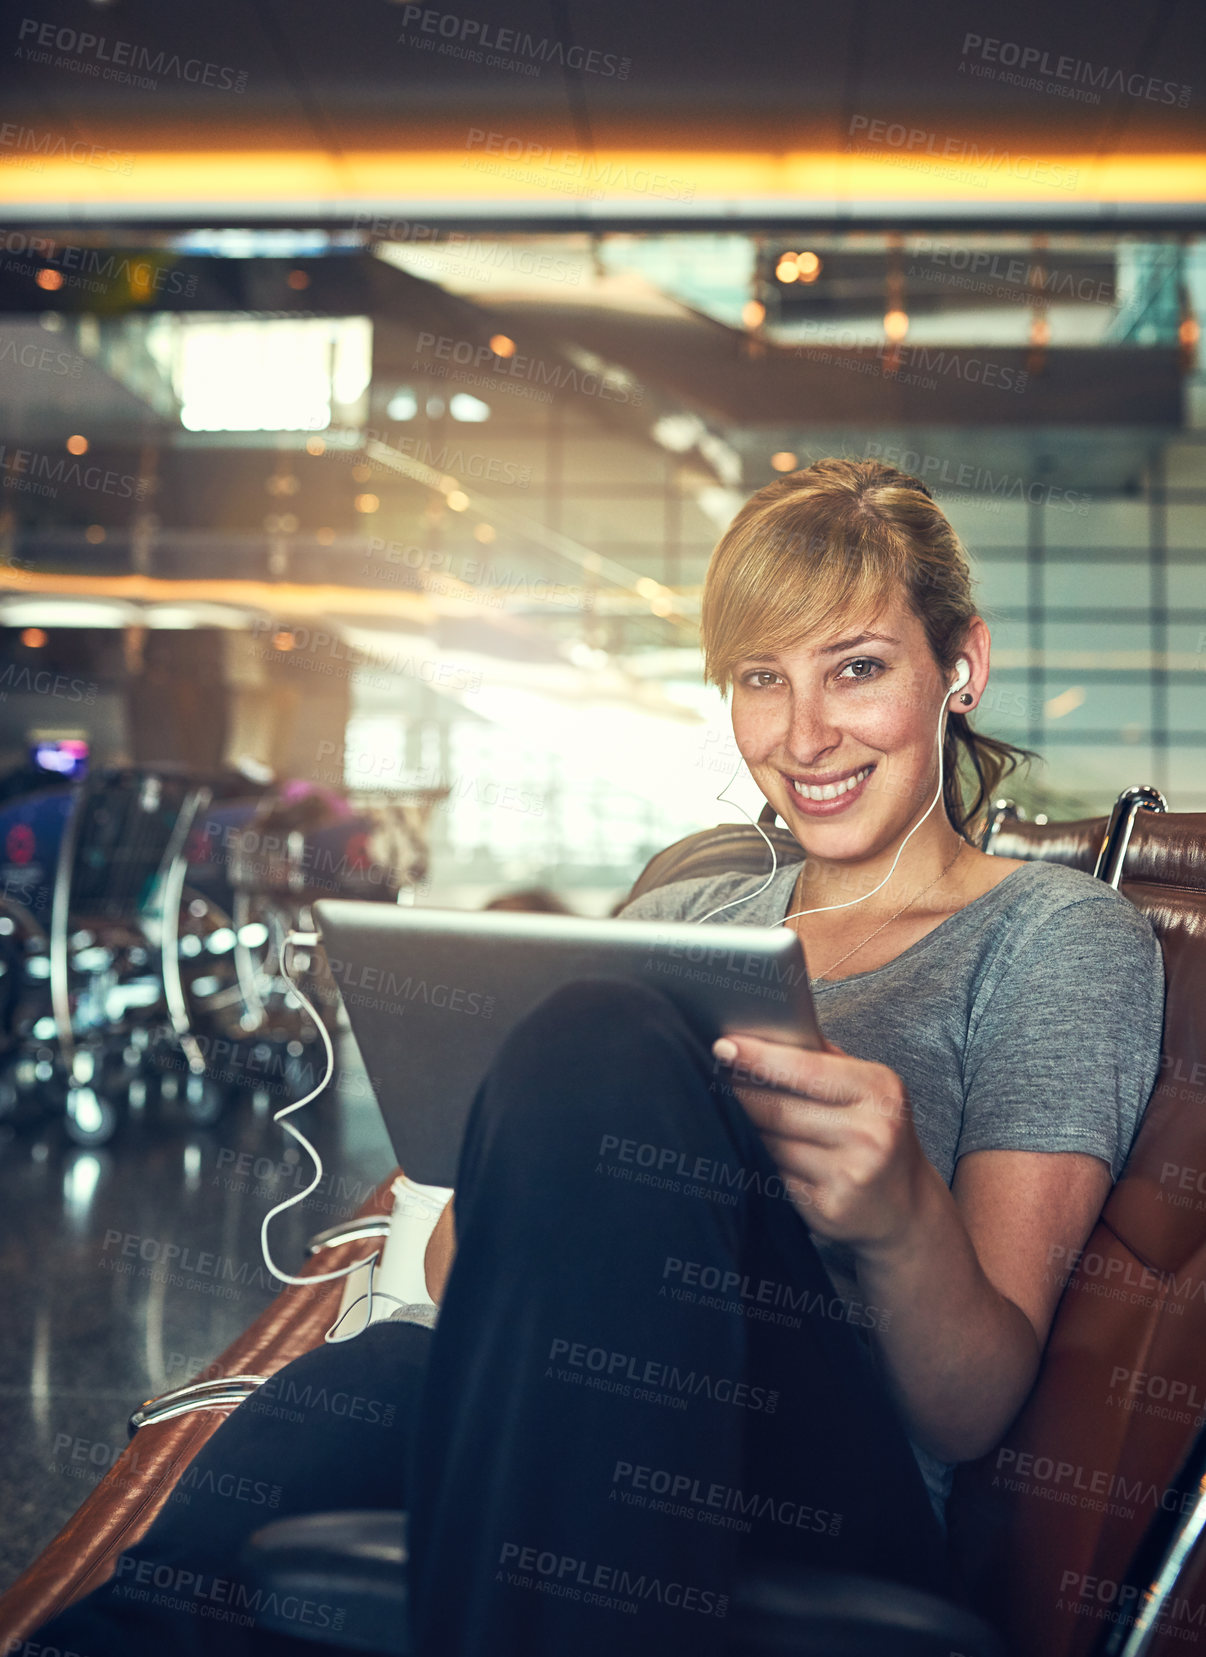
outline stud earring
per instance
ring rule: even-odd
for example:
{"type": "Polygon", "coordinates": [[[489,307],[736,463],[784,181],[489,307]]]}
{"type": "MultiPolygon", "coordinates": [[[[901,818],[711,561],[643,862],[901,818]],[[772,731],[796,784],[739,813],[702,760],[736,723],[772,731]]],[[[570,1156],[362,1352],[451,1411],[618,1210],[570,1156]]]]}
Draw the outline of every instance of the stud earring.
{"type": "Polygon", "coordinates": [[[964,705],[970,705],[974,699],[971,693],[963,692],[960,699],[964,705]]]}

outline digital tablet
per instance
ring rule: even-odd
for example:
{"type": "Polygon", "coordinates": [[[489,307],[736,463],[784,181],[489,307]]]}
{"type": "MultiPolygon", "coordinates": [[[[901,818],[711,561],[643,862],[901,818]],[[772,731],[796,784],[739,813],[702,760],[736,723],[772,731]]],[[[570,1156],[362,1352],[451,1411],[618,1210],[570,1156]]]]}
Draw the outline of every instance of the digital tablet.
{"type": "Polygon", "coordinates": [[[529,913],[404,908],[367,901],[324,899],[314,905],[319,934],[400,1165],[417,1182],[453,1187],[465,1125],[473,1099],[501,1043],[515,1025],[560,986],[585,978],[635,981],[664,991],[708,1047],[721,1034],[742,1032],[810,1048],[822,1048],[801,941],[791,928],[596,919],[529,913]]]}

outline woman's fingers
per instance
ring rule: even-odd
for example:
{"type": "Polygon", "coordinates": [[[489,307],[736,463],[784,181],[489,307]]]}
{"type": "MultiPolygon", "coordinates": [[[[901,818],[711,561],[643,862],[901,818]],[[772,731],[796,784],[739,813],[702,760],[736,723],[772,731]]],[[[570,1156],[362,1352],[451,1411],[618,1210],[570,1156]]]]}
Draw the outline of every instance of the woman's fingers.
{"type": "Polygon", "coordinates": [[[804,1142],[817,1147],[836,1147],[843,1141],[846,1124],[829,1105],[799,1095],[737,1084],[735,1089],[747,1114],[768,1144],[773,1140],[780,1145],[792,1142],[804,1142]]]}
{"type": "Polygon", "coordinates": [[[721,1062],[732,1066],[731,1084],[781,1090],[835,1105],[854,1103],[865,1094],[865,1063],[840,1052],[822,1052],[798,1048],[752,1036],[738,1035],[720,1038],[713,1046],[713,1054],[721,1062]]]}

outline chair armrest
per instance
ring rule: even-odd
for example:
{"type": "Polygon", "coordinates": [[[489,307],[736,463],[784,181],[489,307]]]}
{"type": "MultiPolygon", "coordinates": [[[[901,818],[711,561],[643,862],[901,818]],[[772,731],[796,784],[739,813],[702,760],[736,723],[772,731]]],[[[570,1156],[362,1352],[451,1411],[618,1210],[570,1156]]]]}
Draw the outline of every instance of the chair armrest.
{"type": "Polygon", "coordinates": [[[813,1570],[782,1564],[751,1565],[736,1586],[730,1611],[730,1643],[725,1657],[885,1657],[1008,1657],[1001,1637],[974,1613],[938,1596],[880,1578],[813,1570]]]}
{"type": "Polygon", "coordinates": [[[348,1511],[280,1519],[251,1534],[240,1553],[240,1575],[257,1602],[256,1622],[259,1627],[297,1639],[390,1657],[410,1657],[408,1616],[406,1513],[387,1510],[348,1511]],[[297,1611],[300,1605],[310,1606],[310,1619],[304,1622],[297,1611]]]}
{"type": "MultiPolygon", "coordinates": [[[[272,1631],[386,1657],[410,1657],[408,1634],[406,1515],[399,1511],[319,1513],[275,1522],[252,1534],[239,1557],[243,1579],[269,1609],[258,1612],[257,1625],[272,1631]],[[325,1625],[300,1626],[293,1608],[300,1601],[325,1607],[325,1625]]],[[[728,1657],[885,1657],[1006,1657],[1006,1648],[997,1633],[969,1610],[934,1595],[881,1579],[777,1565],[750,1566],[738,1583],[730,1610],[728,1657]]]]}

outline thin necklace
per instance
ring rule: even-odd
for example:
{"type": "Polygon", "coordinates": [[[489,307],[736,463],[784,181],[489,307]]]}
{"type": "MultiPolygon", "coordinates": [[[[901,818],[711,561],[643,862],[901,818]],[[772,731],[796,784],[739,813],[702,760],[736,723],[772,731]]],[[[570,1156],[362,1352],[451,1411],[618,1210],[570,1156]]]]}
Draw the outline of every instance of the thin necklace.
{"type": "Polygon", "coordinates": [[[934,887],[950,870],[967,845],[962,840],[957,851],[939,875],[864,939],[836,961],[823,973],[814,978],[813,983],[827,981],[828,975],[852,955],[866,945],[888,925],[907,910],[934,887]]]}

